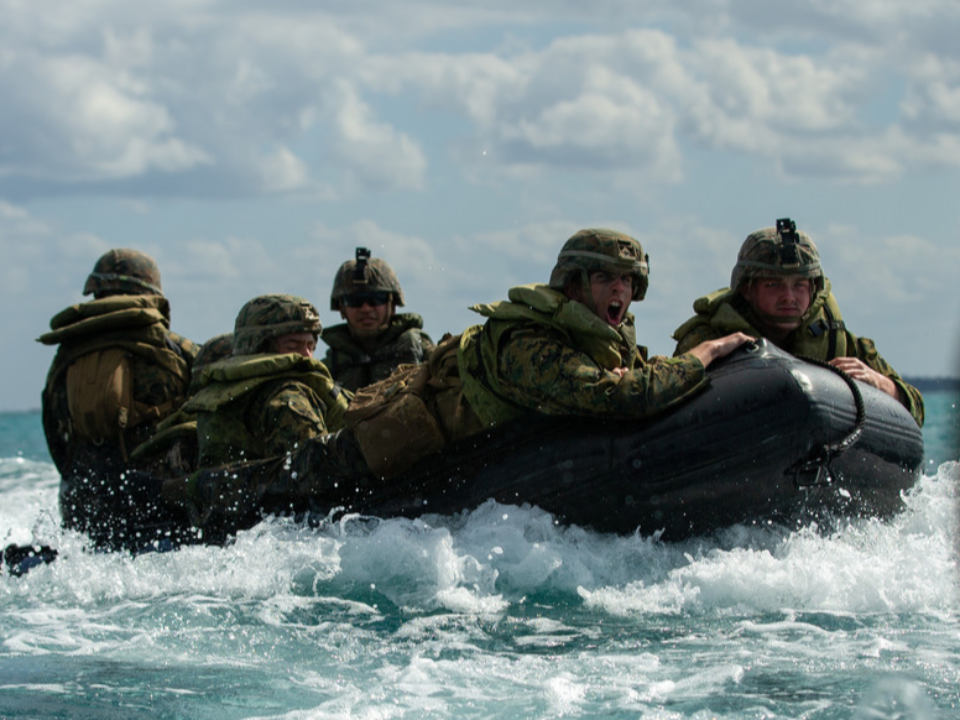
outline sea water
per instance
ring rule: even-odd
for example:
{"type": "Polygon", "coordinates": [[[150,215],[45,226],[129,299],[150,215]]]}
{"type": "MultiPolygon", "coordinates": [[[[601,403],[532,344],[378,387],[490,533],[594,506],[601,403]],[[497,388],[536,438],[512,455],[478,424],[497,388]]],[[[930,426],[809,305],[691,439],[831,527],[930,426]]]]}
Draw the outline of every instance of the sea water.
{"type": "Polygon", "coordinates": [[[0,718],[319,718],[639,718],[653,720],[736,718],[906,720],[960,717],[960,633],[957,566],[958,396],[931,392],[924,432],[927,456],[922,478],[907,498],[907,509],[891,521],[859,520],[830,531],[740,526],[684,542],[663,543],[654,536],[612,536],[561,525],[537,508],[487,504],[465,515],[408,520],[349,517],[312,531],[275,519],[242,534],[228,547],[191,547],[163,554],[90,553],[81,536],[60,530],[56,505],[58,477],[46,451],[38,413],[0,414],[0,542],[54,544],[61,556],[21,577],[0,576],[0,718]]]}

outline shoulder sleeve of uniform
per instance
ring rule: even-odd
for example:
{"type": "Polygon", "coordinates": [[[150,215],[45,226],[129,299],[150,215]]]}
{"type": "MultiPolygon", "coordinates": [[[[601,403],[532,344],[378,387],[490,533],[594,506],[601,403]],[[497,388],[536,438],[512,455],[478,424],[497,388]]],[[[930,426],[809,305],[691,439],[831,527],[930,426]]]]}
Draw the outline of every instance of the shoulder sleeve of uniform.
{"type": "Polygon", "coordinates": [[[313,390],[293,379],[267,384],[250,406],[251,423],[261,437],[267,455],[283,455],[294,450],[306,440],[323,434],[327,431],[322,402],[313,390]]]}
{"type": "Polygon", "coordinates": [[[498,380],[504,396],[518,404],[544,414],[559,415],[581,415],[632,418],[644,418],[657,414],[705,387],[708,381],[702,364],[691,355],[676,359],[656,358],[650,363],[640,363],[621,377],[600,367],[586,354],[570,346],[560,334],[546,329],[535,328],[516,331],[504,346],[497,363],[498,380]]]}
{"type": "Polygon", "coordinates": [[[904,381],[894,369],[879,353],[874,342],[868,338],[857,337],[848,332],[848,347],[854,350],[853,355],[877,372],[891,379],[900,390],[903,403],[920,427],[925,423],[925,409],[922,395],[918,389],[904,381]]]}

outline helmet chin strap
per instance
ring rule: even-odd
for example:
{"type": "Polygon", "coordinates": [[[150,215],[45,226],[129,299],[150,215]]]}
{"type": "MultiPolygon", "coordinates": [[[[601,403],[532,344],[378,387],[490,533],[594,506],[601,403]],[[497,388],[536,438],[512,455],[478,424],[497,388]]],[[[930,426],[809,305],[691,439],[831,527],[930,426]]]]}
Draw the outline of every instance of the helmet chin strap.
{"type": "Polygon", "coordinates": [[[592,313],[597,314],[597,308],[593,298],[590,284],[589,275],[586,269],[580,267],[581,285],[581,298],[580,302],[586,306],[592,313]]]}

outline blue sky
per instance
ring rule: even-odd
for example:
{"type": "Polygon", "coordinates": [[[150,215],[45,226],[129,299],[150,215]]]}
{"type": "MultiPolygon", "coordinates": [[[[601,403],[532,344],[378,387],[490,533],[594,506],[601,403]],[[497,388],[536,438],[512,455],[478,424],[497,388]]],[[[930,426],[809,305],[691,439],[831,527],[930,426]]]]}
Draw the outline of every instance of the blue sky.
{"type": "Polygon", "coordinates": [[[34,342],[57,311],[80,300],[83,283],[99,254],[112,247],[136,247],[156,257],[173,310],[173,329],[199,342],[230,328],[242,303],[264,292],[293,292],[314,301],[326,325],[339,321],[328,308],[334,270],[362,244],[395,266],[407,296],[407,309],[421,313],[435,338],[475,322],[468,305],[500,299],[513,284],[546,281],[562,241],[581,227],[608,226],[637,236],[651,257],[651,285],[645,302],[635,306],[639,340],[661,355],[673,352],[672,331],[689,316],[694,298],[727,284],[738,247],[748,233],[788,215],[816,241],[848,325],[855,333],[875,339],[882,354],[904,375],[960,376],[960,44],[960,5],[953,0],[853,1],[667,0],[388,2],[381,0],[259,3],[217,0],[175,0],[150,7],[113,0],[48,1],[42,13],[21,0],[0,0],[0,320],[3,330],[1,411],[36,408],[53,350],[34,342]]]}

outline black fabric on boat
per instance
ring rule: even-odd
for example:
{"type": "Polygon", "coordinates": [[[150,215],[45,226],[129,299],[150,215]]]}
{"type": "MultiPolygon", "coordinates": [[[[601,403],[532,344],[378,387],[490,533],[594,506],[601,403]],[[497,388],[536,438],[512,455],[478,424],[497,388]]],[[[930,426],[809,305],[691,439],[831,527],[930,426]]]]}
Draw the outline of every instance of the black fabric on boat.
{"type": "Polygon", "coordinates": [[[528,417],[470,438],[436,456],[428,458],[400,478],[354,486],[340,481],[335,491],[317,499],[316,508],[340,506],[345,510],[385,517],[451,513],[471,509],[491,498],[505,504],[531,504],[555,514],[559,520],[607,532],[651,534],[662,530],[664,539],[676,539],[709,532],[732,524],[759,521],[784,522],[831,515],[888,517],[903,508],[902,492],[915,484],[923,458],[923,441],[920,429],[903,406],[875,388],[848,379],[834,369],[802,361],[762,340],[736,352],[710,369],[711,387],[690,402],[649,422],[528,417]],[[806,486],[798,477],[797,468],[820,456],[829,466],[830,481],[806,486]]]}

